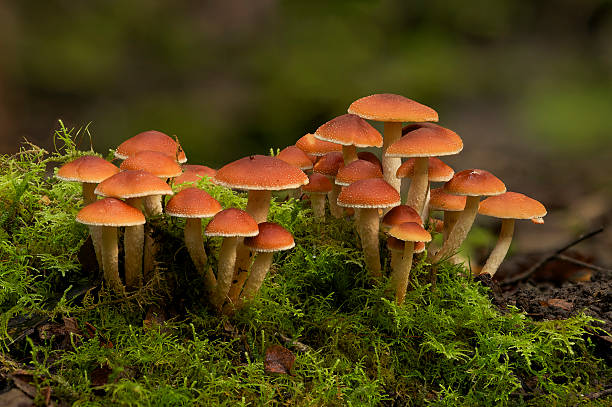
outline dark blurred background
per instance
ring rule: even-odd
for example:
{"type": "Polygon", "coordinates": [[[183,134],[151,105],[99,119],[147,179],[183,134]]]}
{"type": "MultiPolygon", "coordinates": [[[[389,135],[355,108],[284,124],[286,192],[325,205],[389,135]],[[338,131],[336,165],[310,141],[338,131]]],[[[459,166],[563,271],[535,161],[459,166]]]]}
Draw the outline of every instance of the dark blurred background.
{"type": "MultiPolygon", "coordinates": [[[[536,250],[552,248],[576,234],[607,221],[610,217],[612,154],[612,0],[590,0],[392,1],[334,1],[224,0],[202,1],[141,0],[120,1],[94,0],[79,2],[66,0],[18,1],[0,1],[0,153],[14,153],[24,138],[49,148],[58,117],[77,128],[90,121],[96,151],[104,152],[140,131],[155,129],[178,136],[191,162],[217,167],[250,153],[266,153],[270,147],[283,147],[343,112],[353,100],[372,93],[387,92],[402,94],[437,109],[443,125],[456,131],[465,139],[464,153],[446,160],[457,170],[484,167],[503,179],[509,188],[543,200],[551,212],[544,227],[522,222],[519,245],[536,250]]],[[[612,235],[609,230],[594,252],[605,261],[611,261],[612,235]]]]}

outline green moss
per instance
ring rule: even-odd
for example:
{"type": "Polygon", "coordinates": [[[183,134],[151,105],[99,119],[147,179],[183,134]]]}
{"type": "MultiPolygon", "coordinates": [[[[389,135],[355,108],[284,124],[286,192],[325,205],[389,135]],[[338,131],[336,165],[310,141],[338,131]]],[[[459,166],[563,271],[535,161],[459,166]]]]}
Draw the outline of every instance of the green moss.
{"type": "MultiPolygon", "coordinates": [[[[331,219],[323,225],[313,221],[309,207],[293,199],[273,201],[270,217],[293,232],[297,245],[293,250],[277,254],[273,268],[257,298],[230,319],[217,316],[202,301],[201,284],[182,242],[182,220],[161,217],[152,220],[163,247],[154,281],[126,300],[110,297],[106,291],[89,290],[86,295],[73,296],[81,287],[100,286],[99,277],[87,273],[78,261],[78,254],[88,231],[74,222],[74,215],[82,205],[79,187],[48,176],[49,168],[83,153],[74,150],[70,130],[61,128],[56,137],[66,146],[51,154],[31,146],[19,155],[0,157],[0,201],[4,207],[0,220],[0,304],[4,370],[17,366],[9,360],[20,360],[35,371],[36,387],[52,386],[53,397],[80,405],[132,405],[155,406],[198,405],[428,405],[523,405],[572,404],[582,401],[578,394],[593,391],[610,376],[610,369],[593,355],[587,332],[595,320],[583,315],[560,321],[535,322],[513,307],[503,314],[489,302],[486,289],[471,280],[463,266],[441,265],[435,290],[423,281],[431,269],[422,256],[416,259],[412,288],[401,307],[386,298],[384,285],[370,287],[351,221],[331,219]],[[279,342],[296,353],[293,375],[268,375],[263,371],[265,348],[279,342]],[[70,336],[63,344],[59,338],[41,339],[27,329],[48,319],[59,322],[62,317],[76,317],[83,334],[70,336]],[[168,320],[158,325],[147,312],[152,304],[166,311],[168,320]],[[110,375],[96,388],[91,383],[102,366],[110,375]],[[283,336],[303,343],[306,349],[285,342],[283,336]]],[[[227,206],[245,207],[245,196],[201,180],[200,185],[227,206]]],[[[213,267],[219,241],[206,240],[213,267]]]]}

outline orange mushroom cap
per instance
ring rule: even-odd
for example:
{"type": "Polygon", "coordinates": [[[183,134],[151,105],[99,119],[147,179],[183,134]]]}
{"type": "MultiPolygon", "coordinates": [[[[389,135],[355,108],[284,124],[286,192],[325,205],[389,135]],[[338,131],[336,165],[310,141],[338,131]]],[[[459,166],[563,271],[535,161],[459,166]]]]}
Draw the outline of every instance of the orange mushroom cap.
{"type": "Polygon", "coordinates": [[[447,193],[443,188],[431,189],[430,196],[429,207],[431,210],[452,211],[463,211],[465,207],[466,197],[461,195],[455,195],[447,193]]]}
{"type": "Polygon", "coordinates": [[[308,170],[313,168],[313,164],[309,157],[302,150],[295,146],[288,146],[279,152],[279,154],[275,156],[281,160],[302,170],[308,170]]]}
{"type": "Polygon", "coordinates": [[[315,132],[314,136],[318,139],[343,145],[353,145],[357,147],[381,147],[383,143],[382,135],[366,121],[357,115],[350,114],[346,114],[330,120],[318,128],[315,132]]]}
{"type": "Polygon", "coordinates": [[[330,152],[337,152],[342,151],[342,146],[338,144],[325,141],[318,139],[312,134],[309,133],[302,137],[296,142],[295,146],[299,148],[306,153],[311,155],[318,156],[322,156],[330,152]]]}
{"type": "Polygon", "coordinates": [[[58,170],[56,176],[58,178],[65,181],[75,181],[89,183],[98,183],[119,172],[119,168],[104,159],[97,156],[83,156],[61,166],[58,170]]]}
{"type": "Polygon", "coordinates": [[[257,223],[253,217],[245,211],[235,208],[228,208],[217,213],[211,220],[206,227],[204,233],[208,236],[239,237],[256,236],[259,232],[257,223]]]}
{"type": "Polygon", "coordinates": [[[492,196],[502,194],[506,192],[506,188],[503,182],[488,171],[477,169],[465,170],[455,174],[451,180],[445,183],[444,188],[445,192],[456,195],[475,196],[492,196]]]}
{"type": "Polygon", "coordinates": [[[343,188],[338,197],[338,205],[343,207],[364,208],[384,208],[396,206],[400,204],[400,197],[398,192],[390,185],[381,178],[370,178],[355,182],[343,188]]]}
{"type": "Polygon", "coordinates": [[[333,186],[330,180],[325,176],[321,174],[317,173],[313,173],[309,175],[309,183],[301,188],[303,191],[311,193],[326,193],[332,190],[333,186]]]}
{"type": "Polygon", "coordinates": [[[391,236],[403,241],[422,242],[428,242],[432,240],[431,236],[422,226],[417,223],[413,222],[406,222],[393,226],[388,232],[391,236]]]}
{"type": "MultiPolygon", "coordinates": [[[[435,157],[429,157],[428,161],[428,176],[430,182],[445,182],[450,180],[454,174],[454,170],[441,160],[435,157]]],[[[415,158],[410,158],[399,167],[396,173],[396,178],[407,178],[412,179],[414,175],[414,168],[416,160],[415,158]]]]}
{"type": "Polygon", "coordinates": [[[359,116],[366,119],[387,122],[421,122],[438,121],[438,115],[436,111],[429,107],[402,96],[394,94],[375,94],[358,99],[349,106],[348,112],[359,116]]]}
{"type": "Polygon", "coordinates": [[[308,178],[304,172],[297,168],[275,157],[259,155],[252,155],[254,156],[245,157],[224,166],[218,170],[213,180],[215,183],[226,187],[247,190],[276,190],[293,189],[298,188],[308,183],[308,178]]]}
{"type": "Polygon", "coordinates": [[[177,217],[194,218],[206,218],[214,216],[217,213],[222,210],[220,203],[206,192],[197,188],[187,188],[180,191],[168,201],[165,211],[169,215],[177,217]]]}
{"type": "Polygon", "coordinates": [[[344,165],[344,161],[343,156],[341,152],[330,152],[321,157],[313,167],[313,171],[319,173],[329,176],[335,177],[339,169],[344,165]]]}
{"type": "Polygon", "coordinates": [[[483,215],[504,219],[542,219],[547,213],[546,208],[538,201],[520,193],[512,192],[507,192],[500,195],[489,197],[480,202],[478,212],[483,215]]]}
{"type": "Polygon", "coordinates": [[[172,189],[161,179],[145,171],[139,170],[129,170],[120,172],[108,178],[100,183],[94,191],[95,194],[107,197],[113,197],[125,199],[156,195],[173,195],[172,189]]]}
{"type": "Polygon", "coordinates": [[[291,233],[281,226],[275,223],[267,222],[263,222],[258,224],[259,230],[259,235],[252,237],[246,237],[244,240],[244,245],[258,252],[273,252],[291,249],[295,246],[295,242],[291,233]]]}
{"type": "Polygon", "coordinates": [[[175,159],[161,152],[144,150],[137,152],[130,156],[121,163],[120,168],[122,170],[143,170],[161,178],[171,178],[181,175],[182,169],[175,159]]]}
{"type": "Polygon", "coordinates": [[[338,170],[335,181],[336,185],[346,186],[359,180],[370,178],[382,178],[383,175],[379,167],[369,161],[361,160],[356,160],[338,170]]]}
{"type": "Polygon", "coordinates": [[[76,221],[83,224],[101,226],[111,226],[115,227],[140,225],[145,223],[145,216],[137,209],[116,198],[105,198],[96,201],[86,206],[79,211],[76,216],[76,221]]]}
{"type": "Polygon", "coordinates": [[[389,146],[385,154],[390,157],[426,157],[452,155],[460,152],[463,148],[463,142],[459,136],[454,132],[440,126],[430,126],[426,127],[422,127],[408,133],[389,146]]]}
{"type": "Polygon", "coordinates": [[[150,130],[138,134],[125,141],[118,146],[115,153],[115,157],[122,159],[126,159],[139,151],[149,150],[150,151],[158,151],[176,159],[179,163],[183,163],[187,161],[185,154],[178,143],[174,139],[163,133],[155,130],[150,130]]]}

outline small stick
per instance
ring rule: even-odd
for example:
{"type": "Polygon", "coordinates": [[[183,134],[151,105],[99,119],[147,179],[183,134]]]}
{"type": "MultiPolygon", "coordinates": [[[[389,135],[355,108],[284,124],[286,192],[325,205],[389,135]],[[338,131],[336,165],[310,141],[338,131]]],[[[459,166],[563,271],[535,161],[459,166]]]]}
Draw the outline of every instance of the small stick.
{"type": "Polygon", "coordinates": [[[531,267],[526,271],[518,275],[504,281],[500,284],[507,285],[512,284],[518,282],[528,279],[533,273],[539,269],[544,265],[550,261],[554,259],[559,255],[568,249],[579,243],[596,235],[602,232],[605,228],[601,227],[584,235],[583,235],[567,244],[550,255],[539,261],[531,267]]]}
{"type": "Polygon", "coordinates": [[[606,272],[612,272],[612,269],[609,269],[602,267],[576,259],[573,258],[563,254],[559,254],[555,256],[555,257],[560,260],[568,262],[579,266],[597,271],[606,272]]]}

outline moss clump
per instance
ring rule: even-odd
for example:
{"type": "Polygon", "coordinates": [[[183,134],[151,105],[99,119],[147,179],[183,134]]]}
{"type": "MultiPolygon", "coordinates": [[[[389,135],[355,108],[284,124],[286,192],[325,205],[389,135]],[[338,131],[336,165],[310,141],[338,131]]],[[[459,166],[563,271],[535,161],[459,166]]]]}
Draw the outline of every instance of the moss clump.
{"type": "MultiPolygon", "coordinates": [[[[401,307],[384,297],[385,287],[370,287],[352,226],[347,221],[332,219],[324,224],[313,221],[310,210],[294,199],[273,201],[269,218],[293,232],[297,248],[279,254],[259,296],[230,319],[218,316],[201,302],[202,286],[182,242],[182,220],[161,217],[153,220],[163,245],[155,280],[139,292],[125,299],[114,299],[96,288],[101,277],[82,266],[78,257],[88,230],[73,219],[81,204],[80,187],[48,177],[48,163],[64,162],[78,155],[68,130],[62,128],[56,137],[67,145],[62,151],[50,154],[32,146],[16,155],[0,157],[0,201],[4,209],[0,217],[0,321],[3,374],[18,368],[32,368],[34,386],[41,390],[51,385],[53,398],[81,405],[297,405],[517,405],[574,404],[582,401],[580,394],[594,391],[611,377],[609,367],[593,356],[587,333],[594,321],[583,314],[566,320],[535,322],[513,307],[502,313],[490,303],[486,289],[474,282],[463,267],[442,263],[435,290],[423,282],[430,269],[421,256],[415,259],[414,286],[401,307]],[[265,349],[276,342],[290,348],[297,357],[292,375],[267,375],[263,369],[265,349]],[[54,331],[56,335],[41,335],[41,324],[61,323],[62,317],[75,318],[77,329],[54,331]],[[158,321],[152,314],[152,308],[165,317],[158,321]]],[[[203,180],[199,183],[225,206],[244,207],[246,197],[203,180]]],[[[208,252],[215,257],[218,241],[208,239],[208,252]]]]}

